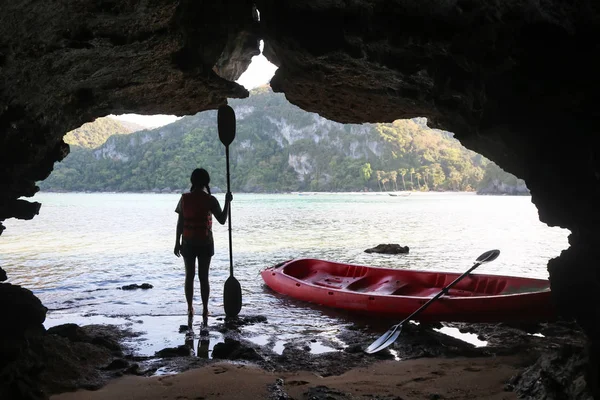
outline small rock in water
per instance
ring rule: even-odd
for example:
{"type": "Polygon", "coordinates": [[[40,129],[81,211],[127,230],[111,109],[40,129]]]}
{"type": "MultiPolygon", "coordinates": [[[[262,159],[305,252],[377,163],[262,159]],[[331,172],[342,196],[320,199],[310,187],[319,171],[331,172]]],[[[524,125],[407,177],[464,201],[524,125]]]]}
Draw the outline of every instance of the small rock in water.
{"type": "Polygon", "coordinates": [[[126,285],[121,287],[122,290],[126,290],[145,289],[150,289],[154,286],[148,283],[143,283],[142,285],[134,284],[126,285]]]}
{"type": "Polygon", "coordinates": [[[156,355],[157,356],[166,358],[171,357],[183,356],[187,356],[191,355],[191,350],[188,346],[184,345],[181,345],[175,348],[166,348],[159,351],[155,353],[156,355]]]}
{"type": "Polygon", "coordinates": [[[398,244],[380,244],[373,248],[367,249],[363,252],[369,253],[392,254],[401,254],[409,252],[409,246],[401,246],[398,244]]]}
{"type": "Polygon", "coordinates": [[[224,342],[217,343],[213,349],[213,359],[243,360],[256,361],[262,360],[262,357],[253,348],[243,345],[239,341],[228,338],[226,338],[224,342]]]}

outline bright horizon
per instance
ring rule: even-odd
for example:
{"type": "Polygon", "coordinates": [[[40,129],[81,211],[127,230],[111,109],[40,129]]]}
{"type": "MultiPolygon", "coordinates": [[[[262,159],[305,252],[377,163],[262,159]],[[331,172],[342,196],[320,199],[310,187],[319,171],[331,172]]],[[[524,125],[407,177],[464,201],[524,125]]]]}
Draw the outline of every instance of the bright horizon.
{"type": "MultiPolygon", "coordinates": [[[[260,43],[260,54],[253,57],[248,68],[240,77],[236,82],[249,90],[265,84],[269,83],[275,72],[278,68],[268,61],[262,53],[264,46],[263,40],[260,43]]],[[[109,117],[120,120],[135,123],[143,126],[147,128],[155,128],[169,124],[181,118],[177,116],[161,114],[155,115],[123,114],[121,115],[108,115],[109,117]]]]}

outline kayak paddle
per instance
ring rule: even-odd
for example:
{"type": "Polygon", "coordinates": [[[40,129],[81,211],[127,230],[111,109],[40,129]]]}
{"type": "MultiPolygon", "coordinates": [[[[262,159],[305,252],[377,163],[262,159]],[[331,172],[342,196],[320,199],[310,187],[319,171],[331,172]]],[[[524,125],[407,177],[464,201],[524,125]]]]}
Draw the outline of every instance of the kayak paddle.
{"type": "MultiPolygon", "coordinates": [[[[224,308],[226,316],[230,317],[234,317],[238,315],[241,309],[242,303],[242,296],[240,283],[233,275],[232,241],[231,218],[231,204],[228,210],[229,251],[230,267],[230,275],[226,281],[224,287],[223,297],[224,301],[224,308]]],[[[227,192],[230,193],[229,146],[235,138],[236,128],[235,114],[233,109],[229,105],[224,105],[218,108],[218,132],[220,140],[225,147],[226,155],[226,166],[227,192]]]]}
{"type": "Polygon", "coordinates": [[[482,264],[488,262],[495,260],[500,254],[500,250],[490,250],[480,255],[476,260],[475,264],[468,270],[445,287],[435,296],[428,301],[406,318],[399,323],[393,326],[364,350],[367,354],[375,353],[391,345],[398,337],[400,335],[403,324],[411,319],[423,311],[432,303],[443,295],[448,293],[448,290],[482,264]]]}

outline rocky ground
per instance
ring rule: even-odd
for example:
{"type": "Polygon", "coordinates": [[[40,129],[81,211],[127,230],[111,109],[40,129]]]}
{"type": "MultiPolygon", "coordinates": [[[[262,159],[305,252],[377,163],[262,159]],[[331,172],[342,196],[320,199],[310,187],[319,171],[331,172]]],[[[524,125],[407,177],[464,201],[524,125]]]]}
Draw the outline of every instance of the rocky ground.
{"type": "MultiPolygon", "coordinates": [[[[337,342],[324,343],[337,351],[315,355],[310,352],[310,338],[285,344],[282,354],[274,353],[270,346],[261,346],[245,339],[241,334],[241,326],[268,322],[263,316],[251,316],[235,320],[223,321],[209,328],[224,333],[225,342],[216,344],[212,352],[212,359],[197,357],[194,348],[184,345],[159,351],[155,356],[139,357],[118,343],[136,334],[113,326],[83,326],[68,324],[49,329],[47,333],[33,342],[29,352],[35,362],[20,360],[12,378],[12,393],[19,398],[42,399],[52,394],[70,391],[80,388],[97,389],[113,378],[125,375],[151,376],[160,371],[185,371],[225,360],[237,363],[256,365],[267,371],[280,372],[311,371],[321,377],[336,376],[359,367],[366,367],[380,360],[404,360],[420,358],[447,358],[451,363],[453,359],[507,356],[518,356],[515,361],[521,368],[521,373],[515,375],[506,383],[505,390],[515,392],[520,396],[533,399],[562,398],[584,399],[591,398],[586,390],[584,377],[585,339],[576,326],[568,323],[544,324],[532,326],[511,326],[500,324],[447,324],[464,332],[476,333],[480,339],[488,342],[486,347],[478,347],[433,330],[437,325],[406,324],[400,338],[389,348],[371,356],[361,351],[376,338],[370,326],[354,326],[340,333],[337,342]]],[[[276,398],[290,398],[283,386],[275,384],[270,389],[276,398]]],[[[320,388],[321,393],[312,393],[311,398],[335,398],[327,388],[320,388]]]]}
{"type": "MultiPolygon", "coordinates": [[[[366,354],[363,350],[390,326],[376,321],[361,321],[341,330],[328,342],[320,343],[333,351],[313,355],[311,346],[316,339],[309,337],[287,341],[281,352],[275,352],[273,343],[259,345],[249,339],[243,328],[253,324],[269,324],[267,318],[261,315],[245,316],[236,319],[214,318],[206,329],[191,332],[185,324],[179,330],[185,344],[174,348],[165,348],[150,356],[141,356],[126,344],[142,340],[138,333],[112,325],[87,325],[64,324],[45,330],[43,324],[47,310],[29,290],[3,283],[0,292],[0,304],[14,304],[11,308],[3,307],[0,331],[0,399],[47,399],[50,395],[82,389],[96,390],[112,379],[126,375],[149,376],[173,372],[181,372],[222,362],[259,367],[262,372],[285,374],[307,371],[321,378],[332,377],[373,366],[385,360],[398,364],[399,369],[408,360],[421,359],[442,360],[448,371],[456,363],[453,373],[459,380],[470,367],[464,367],[465,357],[481,364],[478,369],[495,367],[496,361],[485,363],[487,359],[511,364],[509,378],[502,382],[502,390],[529,399],[591,399],[586,383],[588,350],[586,338],[577,325],[568,322],[522,325],[449,323],[444,326],[475,335],[487,345],[479,347],[440,332],[441,324],[404,324],[401,335],[390,347],[376,354],[366,354]],[[203,335],[208,339],[209,331],[220,333],[223,340],[215,344],[210,358],[203,335]]],[[[275,384],[270,388],[275,399],[290,398],[284,386],[275,384]]],[[[339,398],[324,388],[318,393],[303,393],[310,398],[339,398]]],[[[306,390],[316,391],[316,385],[306,390]]]]}

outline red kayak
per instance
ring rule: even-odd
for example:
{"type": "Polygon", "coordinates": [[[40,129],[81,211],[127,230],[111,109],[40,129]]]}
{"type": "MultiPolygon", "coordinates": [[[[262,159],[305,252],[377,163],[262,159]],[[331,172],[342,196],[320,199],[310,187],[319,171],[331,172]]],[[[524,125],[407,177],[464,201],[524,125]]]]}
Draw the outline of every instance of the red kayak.
{"type": "MultiPolygon", "coordinates": [[[[462,274],[447,272],[432,272],[374,267],[333,262],[315,259],[297,259],[288,261],[266,269],[261,272],[264,281],[273,291],[301,300],[319,304],[329,307],[364,313],[371,315],[399,319],[404,319],[462,274]]],[[[423,321],[504,322],[528,322],[553,320],[555,314],[548,280],[494,275],[474,274],[465,277],[445,294],[414,318],[423,321]]]]}

